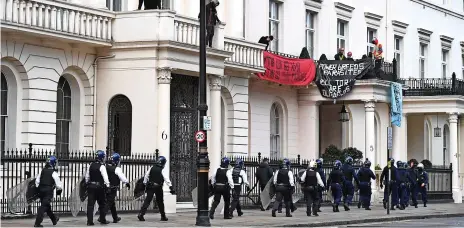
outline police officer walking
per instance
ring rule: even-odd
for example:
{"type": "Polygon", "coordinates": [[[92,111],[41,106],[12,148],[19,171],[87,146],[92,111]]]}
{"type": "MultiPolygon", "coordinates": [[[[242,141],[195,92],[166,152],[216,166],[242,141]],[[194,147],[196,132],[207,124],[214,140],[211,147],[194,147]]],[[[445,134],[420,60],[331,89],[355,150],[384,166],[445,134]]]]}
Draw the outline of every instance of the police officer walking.
{"type": "Polygon", "coordinates": [[[380,179],[380,187],[383,188],[384,178],[385,180],[385,184],[389,184],[389,191],[384,191],[384,196],[383,205],[386,210],[387,207],[387,201],[391,193],[391,206],[390,210],[395,210],[395,207],[398,203],[398,186],[397,182],[398,178],[397,167],[396,169],[394,162],[396,161],[392,158],[389,159],[390,165],[392,167],[385,166],[382,172],[380,179]],[[389,180],[388,176],[388,172],[391,172],[391,180],[389,180]]]}
{"type": "MultiPolygon", "coordinates": [[[[316,160],[317,167],[316,170],[319,174],[321,178],[324,185],[325,187],[326,185],[326,176],[322,166],[323,166],[323,159],[321,158],[316,160]]],[[[321,212],[321,210],[320,210],[323,199],[323,192],[325,188],[320,186],[318,186],[318,199],[319,199],[317,203],[317,212],[321,212]]]]}
{"type": "Polygon", "coordinates": [[[372,193],[371,184],[371,179],[374,180],[376,179],[375,175],[370,168],[371,167],[371,163],[367,158],[366,160],[363,167],[361,167],[357,174],[357,177],[359,181],[359,189],[360,201],[365,209],[366,210],[371,210],[370,207],[371,197],[372,193]]]}
{"type": "Polygon", "coordinates": [[[356,175],[355,171],[352,166],[353,160],[352,158],[348,156],[345,161],[345,163],[342,168],[345,177],[345,181],[343,189],[343,193],[344,207],[345,211],[349,211],[350,209],[349,207],[352,202],[354,191],[353,179],[355,180],[358,186],[359,186],[359,182],[356,175]]]}
{"type": "Polygon", "coordinates": [[[42,222],[44,217],[44,213],[48,213],[47,214],[55,226],[60,219],[52,212],[51,205],[51,201],[53,197],[53,191],[56,186],[56,194],[61,196],[62,190],[62,186],[59,175],[55,168],[57,164],[57,159],[55,156],[51,156],[47,159],[45,167],[39,172],[40,173],[36,176],[35,185],[38,190],[39,196],[41,203],[41,205],[38,210],[34,227],[43,227],[42,222]]]}
{"type": "Polygon", "coordinates": [[[137,217],[140,221],[145,221],[144,216],[152,200],[154,195],[155,195],[156,202],[158,206],[161,217],[161,221],[168,221],[165,212],[163,190],[163,183],[166,183],[170,190],[170,194],[175,194],[173,187],[169,178],[169,175],[165,172],[164,168],[167,161],[164,156],[159,156],[158,160],[157,160],[155,165],[150,168],[145,174],[143,182],[146,187],[146,192],[147,194],[143,204],[139,213],[137,217]]]}
{"type": "Polygon", "coordinates": [[[412,200],[412,205],[416,207],[414,208],[418,208],[417,197],[418,184],[417,182],[418,178],[418,174],[417,167],[418,163],[414,162],[411,162],[411,166],[408,171],[409,174],[411,178],[410,190],[410,196],[412,200]]]}
{"type": "Polygon", "coordinates": [[[110,189],[110,185],[104,160],[105,158],[105,151],[99,150],[96,154],[96,161],[92,162],[87,171],[85,177],[85,181],[87,185],[88,196],[87,213],[87,226],[94,226],[93,219],[95,202],[97,201],[99,206],[99,217],[97,221],[102,224],[106,224],[110,223],[106,219],[106,194],[110,189]]]}
{"type": "Polygon", "coordinates": [[[342,163],[338,160],[337,159],[334,164],[334,167],[330,174],[327,182],[327,186],[330,186],[334,203],[333,204],[333,212],[339,212],[339,208],[338,207],[341,201],[342,193],[342,186],[345,181],[345,178],[343,173],[341,170],[342,163]]]}
{"type": "Polygon", "coordinates": [[[300,181],[302,184],[302,189],[304,193],[306,200],[306,204],[307,208],[306,212],[307,216],[311,216],[311,211],[314,216],[318,216],[317,205],[319,200],[318,187],[319,186],[323,188],[324,184],[321,178],[319,173],[316,171],[317,165],[316,161],[311,161],[309,165],[307,170],[302,174],[300,181]]]}
{"type": "Polygon", "coordinates": [[[424,169],[424,165],[421,163],[419,163],[417,167],[418,169],[418,183],[417,185],[421,194],[422,201],[424,205],[424,207],[427,207],[427,194],[428,178],[428,174],[424,169]]]}
{"type": "MultiPolygon", "coordinates": [[[[262,192],[273,175],[273,171],[271,167],[269,165],[269,160],[268,158],[264,158],[262,163],[259,166],[259,167],[256,172],[256,178],[258,182],[260,187],[260,191],[262,192]]],[[[262,212],[263,210],[264,212],[267,208],[266,209],[262,207],[260,198],[258,198],[262,212]]],[[[258,197],[260,196],[259,194],[258,197]]]]}
{"type": "Polygon", "coordinates": [[[224,219],[230,219],[232,218],[229,213],[230,199],[230,193],[231,189],[234,189],[234,182],[232,178],[232,173],[227,171],[230,163],[229,158],[225,157],[221,161],[220,167],[215,172],[213,169],[213,173],[211,177],[211,183],[213,187],[214,191],[214,200],[210,209],[209,214],[210,219],[214,219],[214,214],[216,209],[220,202],[221,196],[223,197],[224,203],[224,219]]]}
{"type": "Polygon", "coordinates": [[[110,184],[110,190],[108,194],[107,193],[108,208],[111,212],[113,219],[113,223],[118,223],[121,219],[122,218],[118,217],[115,205],[115,198],[120,187],[120,182],[124,182],[122,183],[130,190],[130,186],[129,182],[126,177],[122,171],[122,169],[118,166],[120,162],[120,156],[117,152],[112,155],[112,162],[106,166],[108,176],[110,184]]]}
{"type": "Polygon", "coordinates": [[[408,200],[407,191],[408,193],[408,183],[412,181],[409,175],[408,170],[404,167],[404,163],[400,161],[397,161],[398,177],[398,191],[399,199],[400,203],[398,207],[400,210],[404,210],[406,207],[408,200]]]}
{"type": "Polygon", "coordinates": [[[242,184],[246,184],[247,191],[249,191],[249,184],[247,179],[247,175],[245,170],[243,170],[244,166],[244,162],[240,159],[235,160],[235,164],[234,168],[228,171],[232,177],[234,186],[233,188],[232,195],[232,201],[229,212],[229,216],[233,218],[233,213],[236,208],[237,210],[238,216],[242,216],[243,214],[240,203],[239,199],[241,192],[242,184]]]}
{"type": "Polygon", "coordinates": [[[290,207],[291,209],[292,195],[295,191],[294,176],[290,168],[290,161],[285,158],[282,162],[279,170],[277,170],[274,176],[273,182],[275,186],[276,195],[276,199],[273,206],[272,213],[272,217],[276,217],[276,212],[279,206],[282,202],[282,199],[284,199],[284,203],[286,207],[286,217],[292,217],[290,207]]]}

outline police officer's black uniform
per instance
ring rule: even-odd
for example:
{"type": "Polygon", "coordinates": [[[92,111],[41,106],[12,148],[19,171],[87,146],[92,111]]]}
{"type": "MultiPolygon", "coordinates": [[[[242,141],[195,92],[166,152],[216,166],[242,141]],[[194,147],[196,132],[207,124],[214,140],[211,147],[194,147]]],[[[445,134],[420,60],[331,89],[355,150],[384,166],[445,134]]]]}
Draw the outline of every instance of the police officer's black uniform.
{"type": "Polygon", "coordinates": [[[47,164],[46,166],[37,177],[35,183],[38,190],[39,196],[41,203],[41,205],[38,210],[34,227],[43,227],[41,224],[44,217],[44,213],[47,213],[53,224],[56,225],[59,219],[52,211],[51,207],[51,203],[53,196],[53,190],[57,187],[57,195],[61,195],[62,189],[61,182],[58,174],[53,167],[47,164]]]}
{"type": "Polygon", "coordinates": [[[211,207],[209,214],[210,219],[214,219],[214,214],[216,209],[220,202],[222,196],[224,200],[224,219],[232,219],[229,212],[230,202],[230,190],[234,188],[232,177],[228,171],[228,168],[221,167],[217,169],[215,174],[211,178],[214,190],[214,200],[211,207]]]}
{"type": "Polygon", "coordinates": [[[164,157],[160,158],[157,163],[149,170],[147,172],[144,179],[144,183],[146,187],[146,194],[147,194],[141,209],[137,217],[141,221],[145,221],[144,216],[149,206],[153,199],[153,196],[155,196],[155,199],[158,206],[161,217],[161,221],[168,221],[168,218],[166,217],[164,203],[163,187],[164,181],[169,186],[171,194],[175,194],[171,183],[167,174],[163,176],[164,163],[165,165],[166,161],[164,157]]]}
{"type": "Polygon", "coordinates": [[[87,172],[86,179],[88,195],[87,216],[87,225],[94,225],[93,220],[95,202],[98,202],[99,208],[99,217],[98,221],[102,224],[106,224],[110,223],[106,219],[106,206],[107,208],[106,194],[109,190],[110,185],[109,182],[108,177],[104,163],[101,161],[94,161],[90,166],[87,172]]]}
{"type": "Polygon", "coordinates": [[[124,182],[127,188],[130,188],[127,180],[124,176],[122,180],[118,175],[116,170],[120,168],[116,165],[118,164],[109,164],[105,167],[107,168],[107,172],[110,184],[110,189],[108,194],[107,195],[108,208],[111,212],[113,218],[113,222],[116,223],[120,221],[121,219],[122,218],[118,217],[115,204],[115,200],[117,193],[120,188],[120,181],[124,182]]]}
{"type": "Polygon", "coordinates": [[[276,217],[276,212],[283,198],[286,209],[286,217],[292,217],[290,210],[291,205],[292,201],[292,194],[294,190],[294,181],[292,172],[286,167],[282,167],[284,168],[279,169],[276,174],[274,178],[274,182],[276,194],[276,199],[274,203],[272,213],[272,217],[276,217]]]}
{"type": "Polygon", "coordinates": [[[307,212],[307,216],[311,216],[311,210],[314,216],[318,216],[318,200],[319,202],[318,185],[324,187],[322,180],[318,172],[314,170],[315,168],[316,167],[311,167],[314,169],[308,168],[303,174],[301,178],[303,191],[306,199],[307,212]]]}
{"type": "Polygon", "coordinates": [[[232,197],[232,201],[229,212],[229,216],[233,218],[233,213],[236,208],[238,216],[242,216],[243,214],[241,207],[239,198],[241,193],[242,186],[243,182],[247,187],[247,189],[249,189],[248,185],[249,185],[246,178],[246,174],[244,170],[236,165],[236,167],[231,170],[227,171],[232,173],[232,177],[234,186],[233,191],[232,197]]]}

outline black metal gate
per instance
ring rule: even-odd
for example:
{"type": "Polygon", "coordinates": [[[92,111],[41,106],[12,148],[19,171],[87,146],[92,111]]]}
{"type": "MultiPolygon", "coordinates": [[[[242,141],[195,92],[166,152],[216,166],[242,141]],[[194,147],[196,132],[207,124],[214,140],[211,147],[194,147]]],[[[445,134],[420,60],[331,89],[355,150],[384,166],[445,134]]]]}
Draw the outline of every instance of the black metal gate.
{"type": "Polygon", "coordinates": [[[173,185],[176,191],[178,202],[188,202],[192,201],[191,192],[197,185],[196,165],[196,157],[198,144],[194,139],[194,134],[198,128],[198,113],[197,109],[198,99],[198,78],[181,75],[173,75],[171,82],[171,120],[170,163],[170,172],[173,185]]]}

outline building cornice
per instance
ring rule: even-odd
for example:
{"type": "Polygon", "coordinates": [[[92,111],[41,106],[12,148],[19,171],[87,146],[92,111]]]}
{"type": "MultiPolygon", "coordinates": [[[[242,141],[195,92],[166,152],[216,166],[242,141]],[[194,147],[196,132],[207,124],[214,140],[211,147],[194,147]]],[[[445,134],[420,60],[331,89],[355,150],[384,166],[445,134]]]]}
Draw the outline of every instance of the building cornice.
{"type": "Polygon", "coordinates": [[[342,3],[340,2],[334,2],[334,4],[337,15],[338,18],[343,20],[348,21],[352,18],[352,13],[355,8],[355,7],[350,6],[342,3]]]}
{"type": "Polygon", "coordinates": [[[434,31],[426,30],[428,29],[418,28],[417,31],[418,31],[419,39],[420,42],[423,43],[427,44],[430,43],[430,37],[433,32],[434,31]]]}
{"type": "Polygon", "coordinates": [[[440,35],[441,44],[443,49],[450,50],[452,46],[452,41],[453,43],[454,38],[448,37],[449,36],[440,35]]]}
{"type": "Polygon", "coordinates": [[[305,0],[305,5],[307,9],[312,11],[319,12],[322,8],[322,4],[323,0],[305,0]]]}
{"type": "Polygon", "coordinates": [[[459,13],[442,7],[438,5],[432,3],[428,1],[422,0],[409,0],[411,1],[424,6],[424,7],[428,7],[435,10],[445,13],[445,15],[450,15],[464,20],[464,14],[459,13]]]}
{"type": "Polygon", "coordinates": [[[392,24],[395,35],[405,36],[405,35],[407,32],[407,28],[409,25],[409,24],[395,20],[392,20],[392,24]]]}
{"type": "Polygon", "coordinates": [[[383,17],[384,16],[376,14],[369,12],[365,12],[364,14],[367,25],[367,26],[375,29],[379,29],[381,24],[381,21],[383,17]]]}

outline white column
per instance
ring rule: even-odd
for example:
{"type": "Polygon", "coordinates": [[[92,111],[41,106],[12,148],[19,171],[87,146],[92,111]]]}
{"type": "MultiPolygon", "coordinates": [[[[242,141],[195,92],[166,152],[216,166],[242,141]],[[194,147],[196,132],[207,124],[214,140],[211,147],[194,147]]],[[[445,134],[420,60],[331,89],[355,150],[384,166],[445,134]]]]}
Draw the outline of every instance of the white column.
{"type": "Polygon", "coordinates": [[[211,75],[209,78],[210,84],[210,104],[211,108],[210,110],[212,121],[212,128],[210,132],[208,132],[208,140],[211,146],[209,150],[210,170],[214,170],[220,167],[220,163],[221,149],[221,129],[223,125],[221,121],[222,117],[221,108],[221,97],[222,77],[218,76],[211,75]]]}
{"type": "Polygon", "coordinates": [[[450,147],[449,151],[450,153],[450,157],[449,155],[452,165],[452,184],[453,198],[455,203],[462,203],[462,196],[459,185],[459,181],[458,174],[459,176],[458,155],[458,143],[457,145],[458,139],[458,129],[457,125],[458,117],[457,113],[451,113],[450,112],[449,117],[450,143],[450,147]]]}
{"type": "Polygon", "coordinates": [[[402,153],[404,153],[405,152],[401,150],[402,146],[402,128],[404,128],[403,126],[399,127],[395,125],[392,125],[393,137],[393,145],[392,152],[391,156],[397,161],[403,161],[401,154],[402,153]]]}
{"type": "MultiPolygon", "coordinates": [[[[374,173],[375,171],[375,164],[376,166],[375,160],[376,162],[375,155],[376,151],[375,150],[375,112],[374,114],[375,108],[375,102],[370,100],[366,101],[365,102],[365,148],[366,158],[368,158],[371,162],[372,163],[371,168],[374,173]]],[[[377,189],[376,188],[376,182],[372,181],[373,190],[377,189]]]]}
{"type": "Polygon", "coordinates": [[[458,148],[459,148],[458,152],[459,164],[459,171],[460,173],[464,173],[464,166],[463,168],[464,162],[464,158],[463,153],[460,152],[463,151],[464,151],[464,119],[462,115],[461,118],[459,120],[459,126],[458,124],[459,130],[459,136],[458,134],[459,139],[459,143],[458,148]]]}
{"type": "Polygon", "coordinates": [[[402,118],[401,129],[401,133],[400,135],[401,139],[400,155],[400,159],[403,161],[407,162],[408,160],[408,144],[407,139],[408,131],[407,118],[407,114],[403,114],[402,118]]]}
{"type": "MultiPolygon", "coordinates": [[[[164,169],[166,169],[166,173],[170,173],[169,161],[170,159],[170,85],[172,77],[171,76],[171,68],[159,68],[157,74],[158,72],[158,118],[157,141],[157,147],[159,150],[159,156],[165,156],[168,161],[164,169]]],[[[176,196],[169,193],[169,188],[165,184],[163,188],[164,192],[165,206],[166,213],[176,213],[176,196]]]]}
{"type": "Polygon", "coordinates": [[[312,101],[298,101],[299,121],[299,135],[303,137],[299,137],[299,149],[300,153],[302,159],[317,159],[319,156],[319,103],[312,101]]]}

